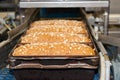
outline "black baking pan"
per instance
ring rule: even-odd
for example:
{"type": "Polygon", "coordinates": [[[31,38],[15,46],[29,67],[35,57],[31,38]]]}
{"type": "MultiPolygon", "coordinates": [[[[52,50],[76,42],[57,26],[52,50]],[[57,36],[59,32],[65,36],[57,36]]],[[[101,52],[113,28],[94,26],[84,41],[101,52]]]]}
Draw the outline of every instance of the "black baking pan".
{"type": "MultiPolygon", "coordinates": [[[[90,68],[94,69],[98,67],[99,61],[99,56],[97,46],[95,43],[94,39],[93,38],[87,25],[87,23],[85,23],[86,25],[86,30],[87,30],[89,35],[88,35],[91,40],[91,43],[87,43],[86,44],[92,47],[94,50],[95,48],[95,52],[96,54],[92,56],[66,56],[68,55],[64,56],[13,56],[12,54],[15,48],[16,48],[20,45],[25,45],[23,44],[21,44],[19,40],[19,42],[12,51],[9,56],[10,66],[10,68],[14,69],[27,68],[47,68],[45,69],[52,68],[88,68],[92,69],[90,68]]],[[[85,43],[80,43],[83,44],[85,44],[85,43]]],[[[24,36],[26,33],[23,35],[24,36]]],[[[24,43],[26,44],[28,43],[24,43]]],[[[77,43],[79,44],[81,44],[79,43],[77,43]]]]}

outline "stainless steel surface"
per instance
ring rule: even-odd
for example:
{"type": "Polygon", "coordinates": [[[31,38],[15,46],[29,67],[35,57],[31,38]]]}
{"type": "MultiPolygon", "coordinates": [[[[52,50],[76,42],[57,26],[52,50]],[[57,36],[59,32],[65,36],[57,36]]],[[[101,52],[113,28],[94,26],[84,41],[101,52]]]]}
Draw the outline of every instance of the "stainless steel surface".
{"type": "Polygon", "coordinates": [[[109,15],[108,11],[104,13],[104,35],[107,35],[108,33],[108,29],[109,19],[109,15]]]}
{"type": "Polygon", "coordinates": [[[100,68],[100,79],[98,80],[110,80],[110,61],[109,60],[105,60],[105,56],[104,58],[103,53],[100,52],[99,55],[100,53],[100,65],[101,63],[100,68]]]}
{"type": "Polygon", "coordinates": [[[118,38],[120,38],[120,25],[118,23],[117,25],[113,24],[111,25],[110,23],[109,28],[109,32],[108,30],[109,36],[113,37],[111,36],[118,38]]]}
{"type": "Polygon", "coordinates": [[[109,18],[110,16],[109,23],[112,24],[120,24],[120,0],[110,0],[110,14],[109,18]]]}
{"type": "Polygon", "coordinates": [[[100,79],[98,80],[105,80],[106,76],[105,73],[106,75],[105,64],[105,60],[103,55],[100,51],[99,55],[100,53],[100,79]]]}
{"type": "Polygon", "coordinates": [[[7,32],[8,37],[6,38],[8,39],[1,42],[0,43],[0,48],[9,43],[16,37],[24,32],[27,28],[26,26],[27,26],[30,20],[32,20],[31,16],[32,17],[35,17],[30,15],[33,15],[33,12],[35,15],[34,11],[37,9],[27,9],[25,14],[26,16],[23,23],[18,26],[10,31],[7,32]]]}
{"type": "MultiPolygon", "coordinates": [[[[97,44],[99,49],[100,49],[99,56],[100,54],[100,72],[101,70],[100,75],[100,80],[110,80],[110,62],[107,52],[104,47],[101,41],[95,40],[97,44]]],[[[95,34],[94,30],[92,26],[90,26],[90,30],[92,35],[93,35],[94,39],[96,37],[95,34]]],[[[89,23],[89,25],[90,25],[90,24],[89,23]]],[[[99,36],[99,38],[100,38],[100,37],[99,36]]],[[[108,40],[109,40],[109,39],[108,38],[108,40]]]]}
{"type": "Polygon", "coordinates": [[[120,38],[120,33],[120,29],[118,29],[119,31],[109,31],[108,35],[109,33],[109,36],[111,36],[115,37],[120,38]]]}
{"type": "Polygon", "coordinates": [[[13,3],[0,3],[0,8],[8,8],[6,9],[10,8],[14,8],[18,6],[17,5],[13,3]]]}
{"type": "MultiPolygon", "coordinates": [[[[109,24],[120,24],[120,13],[112,14],[112,12],[109,16],[109,24]]],[[[118,11],[120,11],[119,9],[118,11]]]]}
{"type": "Polygon", "coordinates": [[[120,47],[120,38],[109,36],[101,35],[100,37],[100,41],[103,43],[110,44],[111,45],[120,47]]]}
{"type": "Polygon", "coordinates": [[[34,8],[49,7],[109,7],[109,1],[107,0],[20,0],[19,6],[21,7],[19,8],[34,8]]]}
{"type": "MultiPolygon", "coordinates": [[[[102,43],[100,41],[96,41],[101,53],[102,53],[102,55],[104,59],[103,64],[105,65],[100,67],[104,67],[105,73],[104,72],[105,78],[104,80],[110,80],[110,62],[107,52],[104,47],[102,43]]],[[[101,75],[101,77],[102,77],[102,76],[101,75]]]]}
{"type": "Polygon", "coordinates": [[[110,0],[110,14],[120,14],[120,0],[110,0]]]}

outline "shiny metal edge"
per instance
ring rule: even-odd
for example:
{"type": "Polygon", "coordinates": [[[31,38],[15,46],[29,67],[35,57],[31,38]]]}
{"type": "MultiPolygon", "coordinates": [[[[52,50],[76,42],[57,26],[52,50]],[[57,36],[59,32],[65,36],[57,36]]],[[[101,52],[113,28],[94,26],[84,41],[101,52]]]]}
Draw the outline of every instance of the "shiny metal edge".
{"type": "Polygon", "coordinates": [[[44,1],[46,2],[42,1],[38,1],[40,2],[34,1],[35,2],[31,1],[25,1],[27,2],[24,1],[20,1],[19,3],[19,7],[22,8],[40,8],[45,7],[43,8],[52,7],[109,7],[109,1],[56,1],[52,2],[48,1],[50,2],[44,1]]]}

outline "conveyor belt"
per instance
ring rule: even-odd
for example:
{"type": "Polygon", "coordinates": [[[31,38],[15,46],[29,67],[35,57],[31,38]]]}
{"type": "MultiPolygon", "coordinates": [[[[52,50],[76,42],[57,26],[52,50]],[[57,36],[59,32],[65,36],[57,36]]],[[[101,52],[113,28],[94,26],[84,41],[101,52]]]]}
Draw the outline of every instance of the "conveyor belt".
{"type": "Polygon", "coordinates": [[[15,80],[15,78],[12,74],[12,71],[8,71],[10,70],[7,68],[2,68],[4,69],[0,69],[0,80],[15,80]]]}

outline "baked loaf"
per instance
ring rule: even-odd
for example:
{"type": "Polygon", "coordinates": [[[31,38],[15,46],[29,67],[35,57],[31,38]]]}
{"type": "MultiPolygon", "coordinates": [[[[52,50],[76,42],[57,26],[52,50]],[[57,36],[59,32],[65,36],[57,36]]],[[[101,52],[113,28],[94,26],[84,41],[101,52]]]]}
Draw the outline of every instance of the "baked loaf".
{"type": "Polygon", "coordinates": [[[78,44],[81,43],[88,43],[92,41],[86,36],[87,30],[85,28],[85,23],[83,21],[71,20],[43,20],[41,21],[36,21],[31,24],[29,29],[27,31],[25,35],[21,37],[21,42],[19,43],[24,43],[24,45],[21,45],[15,48],[12,55],[15,56],[93,56],[95,55],[95,51],[90,46],[83,44],[78,44]],[[77,43],[78,42],[80,43],[77,43]]]}
{"type": "Polygon", "coordinates": [[[28,30],[27,30],[26,34],[38,32],[59,32],[68,33],[81,34],[87,34],[87,30],[85,28],[79,27],[74,27],[76,26],[72,27],[74,26],[68,26],[54,25],[42,25],[44,26],[36,27],[38,26],[32,27],[28,30]]]}
{"type": "Polygon", "coordinates": [[[92,41],[89,39],[89,38],[82,34],[78,35],[77,34],[63,33],[57,33],[53,32],[49,33],[37,32],[29,34],[28,34],[22,37],[21,38],[21,43],[35,43],[50,42],[75,42],[86,43],[84,42],[88,43],[92,41]]]}
{"type": "Polygon", "coordinates": [[[13,56],[94,56],[95,54],[94,49],[91,48],[91,47],[84,44],[69,43],[41,43],[39,44],[28,44],[22,45],[16,48],[13,53],[13,56]]]}
{"type": "Polygon", "coordinates": [[[38,28],[38,26],[49,25],[55,25],[68,26],[72,26],[85,27],[85,23],[83,21],[71,20],[39,20],[41,21],[36,21],[31,24],[30,26],[33,27],[37,26],[38,28]]]}

